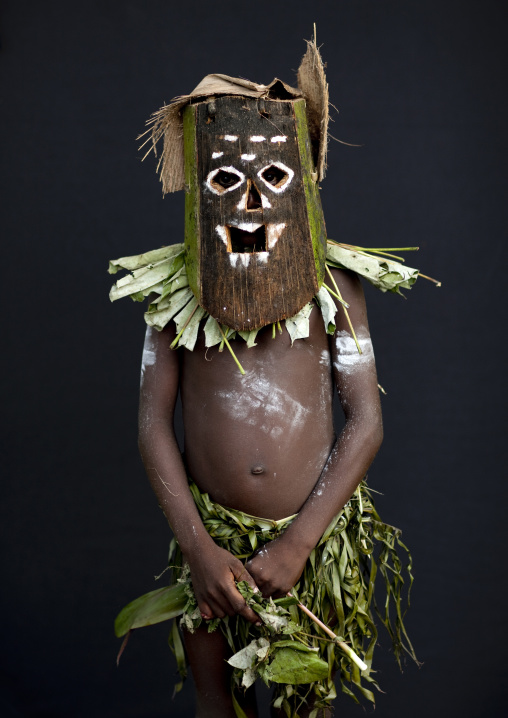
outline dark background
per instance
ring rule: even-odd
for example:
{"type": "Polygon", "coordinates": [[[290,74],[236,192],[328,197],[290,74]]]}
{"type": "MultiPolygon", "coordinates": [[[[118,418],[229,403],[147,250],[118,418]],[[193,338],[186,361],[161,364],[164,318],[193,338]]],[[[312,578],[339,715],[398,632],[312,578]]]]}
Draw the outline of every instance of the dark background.
{"type": "MultiPolygon", "coordinates": [[[[407,261],[444,281],[441,290],[420,279],[406,300],[366,288],[384,398],[385,441],[370,473],[384,519],[401,527],[414,556],[416,580],[408,626],[423,667],[408,666],[401,677],[384,640],[377,657],[381,685],[376,718],[496,718],[506,711],[505,482],[502,448],[506,444],[504,267],[506,234],[506,25],[500,2],[406,1],[212,3],[108,0],[79,2],[11,0],[1,6],[0,96],[3,170],[1,174],[3,342],[3,414],[2,589],[0,715],[46,718],[144,718],[192,716],[192,683],[171,703],[175,666],[167,645],[165,625],[136,633],[117,670],[113,617],[125,603],[152,587],[167,558],[168,528],[145,479],[136,444],[137,385],[144,327],[141,307],[130,302],[108,303],[107,260],[183,240],[183,193],[162,198],[152,157],[142,164],[135,140],[149,114],[174,96],[191,90],[207,72],[222,72],[268,83],[275,75],[291,83],[316,21],[334,106],[331,134],[359,149],[332,142],[322,194],[329,237],[366,246],[421,246],[407,261]]],[[[343,699],[336,713],[359,717],[365,712],[343,699]]]]}

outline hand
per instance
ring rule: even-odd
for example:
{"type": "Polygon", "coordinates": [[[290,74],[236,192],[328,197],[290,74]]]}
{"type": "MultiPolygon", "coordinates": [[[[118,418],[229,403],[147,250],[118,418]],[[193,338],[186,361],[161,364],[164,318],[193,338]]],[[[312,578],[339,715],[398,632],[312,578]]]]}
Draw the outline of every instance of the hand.
{"type": "Polygon", "coordinates": [[[202,546],[198,555],[187,558],[191,573],[193,588],[202,617],[206,620],[239,614],[249,622],[259,624],[259,616],[248,607],[244,599],[237,589],[234,581],[246,581],[255,591],[259,590],[254,580],[241,561],[234,557],[231,553],[212,542],[205,547],[202,546]]]}
{"type": "Polygon", "coordinates": [[[247,562],[246,567],[262,593],[263,597],[267,598],[271,596],[275,598],[285,596],[298,581],[303,571],[308,555],[304,552],[296,550],[283,536],[266,544],[247,562]]]}

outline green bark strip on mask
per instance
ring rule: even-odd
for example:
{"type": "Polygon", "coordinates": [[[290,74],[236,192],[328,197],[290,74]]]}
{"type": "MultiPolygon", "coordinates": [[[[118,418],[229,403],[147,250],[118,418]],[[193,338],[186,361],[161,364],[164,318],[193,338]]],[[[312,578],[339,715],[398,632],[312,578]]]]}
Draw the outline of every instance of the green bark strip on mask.
{"type": "Polygon", "coordinates": [[[186,177],[186,265],[190,285],[200,305],[215,319],[235,330],[252,330],[294,315],[316,294],[323,281],[326,239],[325,226],[317,188],[303,100],[259,100],[243,97],[221,97],[190,105],[184,110],[184,134],[186,177]]]}

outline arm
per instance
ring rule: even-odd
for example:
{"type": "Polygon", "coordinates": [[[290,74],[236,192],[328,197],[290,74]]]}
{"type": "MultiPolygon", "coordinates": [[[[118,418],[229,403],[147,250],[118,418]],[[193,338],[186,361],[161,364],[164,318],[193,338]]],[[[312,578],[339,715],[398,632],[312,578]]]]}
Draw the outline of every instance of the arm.
{"type": "Polygon", "coordinates": [[[183,554],[190,567],[193,586],[200,611],[204,617],[231,615],[238,613],[251,622],[258,622],[258,616],[249,608],[235,586],[235,578],[248,581],[255,589],[256,584],[241,562],[225,550],[217,546],[205,530],[189,489],[185,469],[173,429],[174,412],[179,386],[179,358],[177,352],[169,349],[176,331],[172,325],[159,332],[149,327],[145,339],[141,377],[139,419],[139,447],[151,486],[181,548],[183,554]]]}
{"type": "Polygon", "coordinates": [[[359,278],[351,273],[335,270],[333,274],[343,297],[350,305],[349,314],[363,353],[359,354],[344,313],[340,305],[336,317],[336,331],[329,341],[335,382],[345,417],[345,425],[335,444],[319,479],[295,520],[280,538],[268,544],[262,554],[257,554],[248,562],[247,567],[265,596],[285,594],[298,581],[308,557],[332,519],[347,502],[366,473],[378,450],[382,440],[382,420],[374,357],[370,340],[364,296],[359,278]]]}

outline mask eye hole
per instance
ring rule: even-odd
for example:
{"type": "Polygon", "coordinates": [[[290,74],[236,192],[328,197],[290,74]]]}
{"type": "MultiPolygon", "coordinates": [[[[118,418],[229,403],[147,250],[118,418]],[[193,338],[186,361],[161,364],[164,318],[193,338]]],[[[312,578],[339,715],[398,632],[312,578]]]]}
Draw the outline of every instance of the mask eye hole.
{"type": "Polygon", "coordinates": [[[208,186],[215,192],[221,194],[236,188],[243,182],[244,178],[243,174],[237,171],[232,167],[225,167],[214,170],[208,175],[207,182],[208,186]]]}
{"type": "Polygon", "coordinates": [[[269,189],[277,193],[283,192],[286,189],[293,179],[294,173],[291,169],[280,162],[274,162],[258,172],[260,178],[269,189]]]}
{"type": "Polygon", "coordinates": [[[275,187],[279,187],[284,184],[288,177],[288,173],[279,167],[271,165],[262,172],[262,177],[266,183],[271,185],[275,187]]]}

